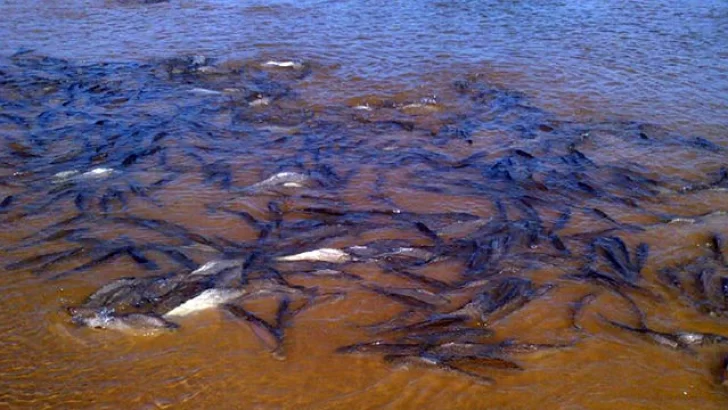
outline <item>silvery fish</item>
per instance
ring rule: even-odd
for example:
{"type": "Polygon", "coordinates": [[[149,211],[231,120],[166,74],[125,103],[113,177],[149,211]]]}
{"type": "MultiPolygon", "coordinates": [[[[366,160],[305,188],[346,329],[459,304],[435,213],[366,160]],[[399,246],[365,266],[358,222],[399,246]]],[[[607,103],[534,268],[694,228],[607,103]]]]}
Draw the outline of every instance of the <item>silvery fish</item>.
{"type": "Polygon", "coordinates": [[[262,66],[267,67],[291,68],[295,69],[299,69],[303,67],[303,64],[299,62],[289,61],[278,61],[270,60],[262,64],[262,66]]]}
{"type": "Polygon", "coordinates": [[[318,262],[341,263],[345,263],[353,260],[353,258],[347,253],[341,250],[332,248],[323,248],[312,251],[310,251],[297,254],[279,257],[275,260],[282,262],[292,262],[305,261],[318,262]]]}
{"type": "Polygon", "coordinates": [[[302,188],[312,181],[312,178],[305,174],[293,172],[280,172],[262,181],[249,186],[243,189],[246,192],[260,192],[276,188],[302,188]]]}

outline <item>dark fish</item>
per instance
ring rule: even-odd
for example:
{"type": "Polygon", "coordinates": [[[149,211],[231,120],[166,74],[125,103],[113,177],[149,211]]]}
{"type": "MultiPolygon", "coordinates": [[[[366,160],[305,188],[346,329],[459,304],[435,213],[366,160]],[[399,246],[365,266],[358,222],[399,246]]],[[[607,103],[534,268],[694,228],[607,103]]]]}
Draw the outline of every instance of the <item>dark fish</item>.
{"type": "MultiPolygon", "coordinates": [[[[18,245],[11,248],[7,248],[6,250],[13,250],[22,248],[26,248],[32,246],[47,242],[51,242],[63,239],[73,240],[73,238],[81,234],[89,231],[89,228],[77,228],[75,229],[62,229],[58,231],[49,234],[41,238],[31,241],[23,241],[18,245]]],[[[33,235],[30,237],[34,237],[37,235],[33,235]]]]}
{"type": "Polygon", "coordinates": [[[129,191],[137,197],[142,199],[156,206],[161,208],[163,205],[156,200],[149,196],[149,190],[151,189],[145,187],[134,181],[128,182],[129,191]]]}
{"type": "Polygon", "coordinates": [[[642,335],[659,344],[677,350],[683,350],[692,351],[691,346],[702,346],[718,344],[728,344],[728,337],[720,335],[709,333],[688,332],[682,331],[674,333],[668,333],[656,331],[645,326],[639,327],[633,327],[607,319],[602,316],[603,319],[612,325],[619,328],[642,335]]]}
{"type": "Polygon", "coordinates": [[[16,51],[12,54],[10,56],[11,59],[16,59],[24,55],[32,53],[35,51],[34,49],[24,48],[21,47],[16,51]]]}
{"type": "Polygon", "coordinates": [[[488,153],[484,151],[481,151],[473,154],[466,158],[452,163],[451,167],[455,169],[459,169],[467,167],[473,165],[479,161],[487,157],[488,153]]]}
{"type": "Polygon", "coordinates": [[[51,280],[55,280],[77,273],[86,271],[95,267],[102,264],[112,260],[126,253],[127,253],[128,247],[127,246],[118,248],[112,250],[100,257],[92,260],[77,267],[67,271],[59,273],[54,275],[49,278],[51,280]]]}
{"type": "Polygon", "coordinates": [[[713,253],[715,260],[724,265],[727,265],[725,257],[723,253],[723,249],[724,241],[722,237],[718,234],[712,234],[710,238],[711,249],[713,253]]]}
{"type": "Polygon", "coordinates": [[[465,376],[473,379],[477,382],[486,385],[491,385],[495,384],[495,380],[487,376],[479,374],[475,372],[463,369],[455,365],[450,364],[437,358],[424,355],[405,355],[392,354],[384,356],[385,362],[396,365],[406,366],[411,365],[423,365],[441,370],[448,371],[465,376]]]}
{"type": "Polygon", "coordinates": [[[641,273],[642,270],[648,258],[649,252],[649,245],[645,243],[640,243],[636,249],[636,259],[633,267],[637,273],[641,273]]]}
{"type": "Polygon", "coordinates": [[[436,327],[443,327],[455,324],[460,324],[472,319],[470,315],[463,313],[457,313],[453,312],[453,313],[434,315],[422,321],[411,324],[395,327],[386,330],[391,332],[410,331],[426,329],[430,329],[436,327]]]}
{"type": "Polygon", "coordinates": [[[393,268],[385,271],[396,275],[404,277],[415,282],[417,282],[430,287],[434,289],[443,290],[441,291],[452,289],[452,285],[446,282],[442,281],[422,275],[407,271],[407,270],[393,268]]]}
{"type": "Polygon", "coordinates": [[[188,269],[193,270],[197,269],[200,265],[197,263],[182,252],[170,246],[152,244],[148,244],[141,247],[144,249],[154,250],[155,251],[164,254],[179,264],[188,269]]]}
{"type": "Polygon", "coordinates": [[[104,214],[108,214],[110,210],[111,203],[113,200],[115,196],[115,192],[112,190],[107,190],[102,196],[100,200],[99,201],[99,208],[101,213],[104,214]]]}
{"type": "Polygon", "coordinates": [[[636,303],[625,291],[637,293],[641,295],[646,296],[658,301],[661,300],[657,295],[646,289],[630,283],[621,279],[615,278],[593,270],[588,270],[582,273],[565,275],[564,278],[580,281],[589,282],[607,289],[611,291],[625,300],[638,318],[640,323],[644,323],[645,318],[644,314],[636,303]]]}
{"type": "Polygon", "coordinates": [[[472,343],[452,342],[430,347],[426,351],[427,355],[439,358],[441,360],[451,361],[468,360],[478,360],[489,366],[503,369],[524,370],[521,366],[516,363],[501,357],[504,353],[503,349],[514,343],[510,341],[495,343],[472,343]]]}
{"type": "Polygon", "coordinates": [[[569,146],[569,153],[561,157],[562,161],[568,165],[577,166],[581,167],[588,166],[596,167],[596,164],[592,161],[584,154],[582,152],[575,148],[574,144],[569,146]]]}
{"type": "Polygon", "coordinates": [[[554,128],[546,124],[540,124],[538,127],[540,131],[545,132],[553,132],[554,130],[554,128]]]}
{"type": "Polygon", "coordinates": [[[434,315],[423,321],[405,326],[396,330],[408,330],[429,328],[470,321],[476,321],[481,324],[486,325],[502,319],[518,310],[534,299],[543,295],[553,288],[553,284],[546,284],[538,288],[534,288],[532,282],[528,280],[514,277],[510,277],[499,281],[495,285],[476,295],[473,300],[462,307],[449,313],[434,315]]]}
{"type": "Polygon", "coordinates": [[[571,274],[564,276],[567,278],[582,281],[590,282],[614,291],[620,292],[629,291],[645,296],[649,297],[655,300],[659,300],[659,298],[649,290],[627,281],[619,277],[614,277],[592,269],[589,269],[584,272],[579,274],[571,274]]]}
{"type": "Polygon", "coordinates": [[[281,207],[281,204],[275,201],[268,201],[267,207],[272,217],[272,220],[276,228],[279,228],[283,221],[283,215],[284,213],[281,207]]]}
{"type": "Polygon", "coordinates": [[[479,276],[484,273],[485,273],[493,256],[493,251],[492,247],[483,244],[478,240],[473,241],[474,249],[466,264],[466,274],[473,276],[479,276]]]}
{"type": "Polygon", "coordinates": [[[535,157],[531,154],[527,152],[520,149],[515,149],[513,152],[518,155],[524,158],[529,159],[534,159],[535,157]]]}
{"type": "Polygon", "coordinates": [[[448,299],[423,289],[409,288],[382,287],[371,284],[363,285],[364,288],[388,297],[405,304],[414,307],[427,309],[431,309],[449,303],[448,299]]]}
{"type": "Polygon", "coordinates": [[[572,213],[571,208],[567,208],[566,210],[562,212],[554,223],[554,225],[551,231],[554,232],[563,229],[571,218],[572,213]]]}
{"type": "Polygon", "coordinates": [[[7,195],[0,203],[0,211],[5,211],[14,201],[15,197],[12,195],[7,195]]]}
{"type": "Polygon", "coordinates": [[[135,163],[139,158],[138,154],[134,153],[133,153],[124,158],[124,159],[121,163],[123,167],[127,167],[135,163]]]}
{"type": "Polygon", "coordinates": [[[471,359],[475,358],[482,359],[497,359],[499,364],[502,368],[506,368],[522,370],[521,366],[502,358],[501,355],[526,354],[545,350],[562,349],[571,347],[575,344],[573,342],[565,343],[548,344],[526,343],[518,342],[508,339],[503,341],[495,343],[473,343],[453,342],[427,348],[427,353],[439,357],[451,360],[462,359],[471,359]]]}
{"type": "Polygon", "coordinates": [[[597,298],[596,294],[591,293],[582,297],[575,302],[570,303],[571,315],[571,319],[572,327],[577,330],[583,330],[579,322],[585,308],[597,298]]]}
{"type": "Polygon", "coordinates": [[[640,334],[657,343],[658,344],[678,350],[688,350],[690,349],[688,345],[678,340],[674,335],[655,332],[645,327],[640,327],[636,328],[606,319],[602,316],[603,319],[612,325],[621,329],[640,334]]]}
{"type": "Polygon", "coordinates": [[[714,152],[721,152],[725,149],[719,145],[702,137],[694,137],[689,139],[685,140],[686,145],[696,148],[714,152]]]}
{"type": "Polygon", "coordinates": [[[88,217],[85,213],[81,213],[77,215],[63,220],[48,226],[42,229],[34,234],[28,236],[22,239],[22,242],[36,237],[45,234],[46,232],[78,222],[88,217]]]}
{"type": "MultiPolygon", "coordinates": [[[[6,145],[8,149],[9,147],[11,154],[22,158],[36,158],[42,155],[35,153],[33,148],[18,142],[12,142],[6,145]]],[[[23,118],[15,116],[8,114],[1,115],[6,118],[14,117],[20,120],[15,122],[18,123],[28,125],[27,121],[23,118]]]]}
{"type": "Polygon", "coordinates": [[[76,207],[79,211],[83,212],[86,210],[86,206],[87,198],[82,191],[75,196],[74,203],[76,207]]]}
{"type": "Polygon", "coordinates": [[[719,380],[722,385],[726,387],[728,387],[728,355],[725,355],[720,365],[719,374],[719,380]]]}
{"type": "Polygon", "coordinates": [[[637,258],[639,259],[636,264],[632,263],[629,252],[623,240],[618,237],[600,237],[594,241],[593,246],[596,252],[602,254],[612,266],[621,276],[624,279],[631,283],[635,283],[640,277],[641,264],[643,264],[647,258],[648,248],[646,244],[639,244],[637,251],[637,258]]]}
{"type": "Polygon", "coordinates": [[[500,221],[504,222],[508,221],[508,214],[507,209],[501,200],[496,200],[494,204],[496,207],[497,212],[497,216],[500,221]]]}
{"type": "Polygon", "coordinates": [[[360,281],[364,280],[361,276],[354,274],[350,273],[326,268],[322,269],[317,269],[313,269],[305,270],[297,269],[293,271],[286,273],[286,276],[293,276],[291,275],[299,276],[319,278],[331,278],[344,279],[354,281],[360,281]]]}
{"type": "Polygon", "coordinates": [[[611,217],[605,212],[597,208],[591,208],[591,211],[595,214],[601,218],[606,220],[616,225],[620,225],[622,224],[611,217]]]}
{"type": "Polygon", "coordinates": [[[506,340],[500,344],[498,350],[500,353],[511,354],[524,354],[538,352],[543,350],[566,349],[574,346],[576,342],[541,344],[543,343],[521,343],[509,340],[506,340]]]}
{"type": "Polygon", "coordinates": [[[283,359],[282,344],[283,340],[279,331],[262,319],[251,313],[239,306],[230,304],[222,306],[236,317],[245,321],[255,335],[263,344],[266,349],[277,359],[283,359]]]}
{"type": "Polygon", "coordinates": [[[74,248],[74,249],[38,255],[33,256],[14,263],[9,264],[4,267],[8,270],[15,270],[29,268],[35,266],[35,270],[42,270],[62,261],[70,258],[82,252],[84,248],[74,248]]]}
{"type": "Polygon", "coordinates": [[[243,211],[237,211],[223,207],[215,207],[208,204],[208,209],[215,211],[220,211],[237,217],[241,219],[249,225],[259,231],[259,239],[263,239],[269,232],[270,228],[267,224],[258,220],[251,215],[247,212],[243,211]]]}
{"type": "Polygon", "coordinates": [[[208,246],[219,251],[224,252],[225,248],[219,244],[201,235],[195,233],[183,226],[166,221],[157,219],[148,219],[136,217],[125,217],[116,217],[111,220],[121,223],[126,223],[162,233],[168,236],[178,237],[190,242],[193,242],[208,246]]]}
{"type": "Polygon", "coordinates": [[[710,280],[715,274],[715,270],[710,268],[704,269],[702,267],[694,273],[694,287],[697,292],[700,299],[704,300],[709,299],[710,280]]]}
{"type": "Polygon", "coordinates": [[[684,292],[683,284],[675,270],[671,268],[664,268],[657,271],[657,275],[661,282],[668,286],[679,290],[682,295],[684,292]]]}
{"type": "Polygon", "coordinates": [[[248,270],[252,268],[261,257],[261,253],[258,251],[251,251],[246,257],[241,267],[241,273],[244,273],[243,274],[248,270]]]}
{"type": "Polygon", "coordinates": [[[479,327],[477,328],[467,327],[456,328],[438,331],[434,331],[423,333],[413,333],[402,337],[400,340],[408,342],[416,342],[429,345],[433,345],[456,341],[463,343],[478,343],[485,339],[492,337],[495,333],[492,329],[479,327]]]}
{"type": "Polygon", "coordinates": [[[551,243],[554,247],[557,250],[566,254],[569,254],[569,250],[558,235],[552,232],[549,236],[551,243]]]}
{"type": "Polygon", "coordinates": [[[154,261],[150,260],[144,256],[142,252],[136,248],[131,246],[126,249],[126,251],[128,254],[135,262],[143,267],[147,270],[156,270],[160,268],[154,261]]]}
{"type": "Polygon", "coordinates": [[[427,225],[422,222],[417,222],[415,223],[415,227],[422,233],[432,240],[433,242],[437,244],[441,242],[441,240],[437,233],[431,230],[427,225]]]}
{"type": "MultiPolygon", "coordinates": [[[[345,216],[349,211],[325,207],[305,207],[300,211],[307,213],[324,215],[331,216],[345,216]]],[[[276,213],[280,213],[280,207],[275,212],[276,213]]],[[[271,210],[272,213],[275,211],[271,210]]]]}
{"type": "Polygon", "coordinates": [[[69,313],[75,317],[78,312],[82,312],[86,309],[85,314],[89,314],[94,313],[103,316],[103,312],[119,314],[128,311],[132,308],[141,307],[144,303],[144,297],[143,290],[146,285],[158,279],[152,278],[139,278],[130,277],[118,279],[101,287],[87,298],[80,307],[69,308],[69,313]]]}
{"type": "MultiPolygon", "coordinates": [[[[580,181],[579,180],[576,184],[579,189],[592,195],[597,195],[600,193],[597,189],[590,185],[584,182],[580,181]]],[[[601,216],[599,213],[597,215],[601,216]]]]}
{"type": "Polygon", "coordinates": [[[695,274],[695,288],[698,293],[698,300],[694,301],[699,309],[704,312],[711,314],[722,314],[728,312],[728,277],[721,276],[713,267],[707,266],[699,269],[695,274]]]}
{"type": "Polygon", "coordinates": [[[402,327],[406,325],[410,318],[411,318],[418,313],[414,310],[407,310],[397,314],[394,316],[386,320],[366,325],[360,325],[359,327],[366,329],[369,333],[376,334],[387,333],[402,327]]]}
{"type": "Polygon", "coordinates": [[[344,353],[349,354],[353,353],[360,354],[376,354],[399,355],[416,355],[420,353],[424,350],[423,346],[419,344],[393,343],[389,343],[382,341],[375,341],[344,346],[336,349],[336,353],[344,353]]]}
{"type": "Polygon", "coordinates": [[[282,335],[283,331],[282,330],[286,324],[292,317],[291,306],[291,301],[289,295],[284,295],[281,299],[276,314],[276,323],[275,327],[282,335]]]}
{"type": "Polygon", "coordinates": [[[534,299],[543,295],[552,289],[555,286],[551,284],[545,284],[538,288],[534,288],[532,282],[521,278],[511,277],[500,281],[493,287],[477,295],[474,300],[459,310],[459,311],[467,314],[485,324],[493,322],[502,319],[521,308],[534,299]]]}
{"type": "MultiPolygon", "coordinates": [[[[617,228],[622,230],[635,231],[644,231],[644,228],[639,226],[630,224],[622,223],[618,221],[611,217],[603,211],[597,208],[591,208],[590,210],[595,214],[601,218],[613,224],[617,228]]],[[[637,204],[633,202],[632,198],[623,198],[614,196],[610,196],[614,199],[624,203],[629,206],[633,207],[637,207],[637,204]]]]}
{"type": "Polygon", "coordinates": [[[74,194],[74,190],[65,190],[39,204],[34,204],[27,207],[28,211],[18,216],[13,220],[22,218],[29,215],[35,214],[39,214],[43,212],[56,203],[65,198],[74,194]]]}

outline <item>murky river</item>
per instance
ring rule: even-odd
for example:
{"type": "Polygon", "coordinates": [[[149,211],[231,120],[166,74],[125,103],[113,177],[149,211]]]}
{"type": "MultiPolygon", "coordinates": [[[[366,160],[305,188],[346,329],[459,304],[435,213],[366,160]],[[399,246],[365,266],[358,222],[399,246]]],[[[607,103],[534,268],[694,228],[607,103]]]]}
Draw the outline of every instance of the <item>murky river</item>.
{"type": "Polygon", "coordinates": [[[0,1],[0,255],[0,406],[15,408],[505,408],[609,409],[613,408],[724,409],[728,404],[728,5],[723,1],[214,1],[173,0],[159,3],[109,0],[33,1],[0,1]],[[185,315],[189,302],[208,295],[218,306],[185,315]]]}

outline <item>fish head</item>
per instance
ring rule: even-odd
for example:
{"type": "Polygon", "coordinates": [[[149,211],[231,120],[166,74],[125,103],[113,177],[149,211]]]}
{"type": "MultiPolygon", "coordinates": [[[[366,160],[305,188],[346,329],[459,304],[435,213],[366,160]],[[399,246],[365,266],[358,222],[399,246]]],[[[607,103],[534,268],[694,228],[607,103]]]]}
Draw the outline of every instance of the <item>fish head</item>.
{"type": "Polygon", "coordinates": [[[95,309],[83,307],[72,307],[67,309],[71,317],[71,321],[76,325],[99,329],[108,329],[120,331],[126,333],[148,335],[155,334],[161,331],[178,329],[178,325],[163,318],[157,315],[136,313],[119,315],[115,314],[113,310],[107,308],[95,309]]]}
{"type": "Polygon", "coordinates": [[[494,287],[483,292],[483,296],[486,296],[489,300],[498,305],[506,303],[517,298],[525,296],[532,289],[532,283],[530,280],[516,277],[508,277],[497,283],[494,287]]]}
{"type": "Polygon", "coordinates": [[[97,328],[108,328],[110,324],[114,320],[113,311],[112,309],[104,308],[99,309],[83,307],[69,307],[67,310],[71,316],[71,320],[75,325],[97,328]]]}

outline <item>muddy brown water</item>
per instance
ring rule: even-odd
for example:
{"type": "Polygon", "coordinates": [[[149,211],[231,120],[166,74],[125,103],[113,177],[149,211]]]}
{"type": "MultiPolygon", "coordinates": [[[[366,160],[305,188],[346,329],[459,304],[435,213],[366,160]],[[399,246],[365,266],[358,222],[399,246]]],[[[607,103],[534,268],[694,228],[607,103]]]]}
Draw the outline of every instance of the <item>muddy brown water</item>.
{"type": "MultiPolygon", "coordinates": [[[[284,361],[271,356],[247,326],[215,309],[181,319],[178,331],[154,336],[134,336],[74,326],[63,308],[81,303],[91,292],[117,278],[185,271],[166,255],[148,252],[159,268],[148,272],[125,256],[55,280],[50,278],[89,261],[88,254],[43,269],[4,269],[0,279],[0,405],[14,408],[500,408],[505,409],[726,408],[728,388],[720,383],[719,367],[728,345],[697,347],[694,353],[670,349],[605,323],[602,316],[635,326],[634,313],[623,297],[603,286],[566,279],[584,264],[592,237],[619,236],[632,252],[639,243],[649,244],[649,257],[637,284],[659,297],[633,295],[649,326],[664,332],[691,331],[728,335],[727,317],[706,314],[658,280],[658,271],[715,254],[711,235],[728,238],[728,194],[720,173],[728,164],[728,76],[727,69],[728,8],[722,1],[444,2],[312,1],[292,2],[172,1],[160,4],[107,1],[2,2],[0,79],[1,197],[15,199],[1,213],[2,266],[40,255],[79,247],[100,252],[119,242],[169,245],[199,264],[222,257],[218,250],[113,219],[131,216],[170,221],[214,240],[254,245],[260,229],[232,215],[209,210],[209,204],[246,212],[263,223],[274,221],[270,201],[284,212],[281,232],[273,230],[266,249],[284,255],[324,246],[341,248],[389,238],[427,249],[432,242],[413,226],[422,221],[448,242],[472,237],[484,221],[501,219],[498,203],[505,207],[507,220],[517,225],[534,219],[524,202],[532,204],[542,222],[541,240],[529,247],[516,243],[502,260],[492,262],[494,277],[514,276],[557,287],[492,326],[497,338],[536,343],[576,343],[571,348],[512,356],[524,371],[484,369],[494,386],[429,365],[390,365],[379,355],[334,354],[341,346],[378,339],[361,326],[390,319],[408,307],[343,278],[288,277],[291,283],[345,293],[346,297],[306,309],[286,328],[284,361]],[[265,195],[250,195],[240,190],[280,171],[306,172],[327,183],[265,195]],[[397,210],[401,213],[352,218],[339,226],[336,235],[316,241],[316,220],[335,226],[340,217],[303,211],[309,206],[340,210],[397,210]],[[78,214],[85,217],[64,227],[87,230],[78,236],[29,244],[27,237],[78,214]],[[112,176],[63,185],[53,182],[60,171],[114,168],[112,176]],[[566,208],[573,216],[558,233],[572,254],[558,254],[544,235],[566,208]],[[569,305],[590,292],[599,295],[583,312],[581,333],[570,326],[569,305]],[[204,74],[189,56],[206,55],[221,74],[204,74]],[[303,61],[303,69],[262,67],[267,60],[303,61]],[[616,226],[593,212],[596,207],[620,223],[616,226]],[[149,196],[137,195],[130,185],[147,188],[149,196]],[[215,95],[190,92],[194,87],[217,91],[215,95]],[[107,196],[122,191],[127,204],[107,196]],[[10,57],[21,48],[36,51],[10,57]]],[[[441,261],[410,267],[413,272],[453,284],[463,280],[469,255],[462,249],[441,261]]],[[[381,286],[424,286],[388,272],[381,263],[359,262],[337,267],[381,286]]],[[[270,321],[276,308],[263,299],[245,306],[270,321]]]]}

